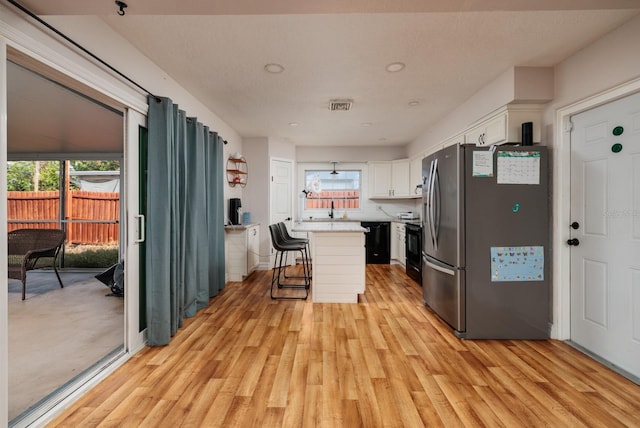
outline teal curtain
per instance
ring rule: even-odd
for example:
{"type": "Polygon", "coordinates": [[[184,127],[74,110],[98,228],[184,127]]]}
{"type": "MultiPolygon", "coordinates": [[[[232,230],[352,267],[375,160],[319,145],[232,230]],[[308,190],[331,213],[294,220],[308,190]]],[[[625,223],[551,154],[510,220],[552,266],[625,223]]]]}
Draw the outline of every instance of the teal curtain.
{"type": "Polygon", "coordinates": [[[147,297],[146,301],[148,344],[153,346],[167,344],[182,324],[184,318],[194,316],[198,310],[208,306],[209,298],[217,295],[224,286],[224,229],[222,140],[194,118],[190,118],[168,98],[149,97],[148,130],[147,232],[146,279],[147,297]]]}
{"type": "Polygon", "coordinates": [[[220,172],[224,169],[223,148],[224,141],[216,132],[210,134],[211,143],[205,146],[205,152],[206,166],[205,170],[207,183],[212,183],[207,194],[207,222],[210,226],[208,235],[209,243],[209,271],[208,280],[210,297],[214,297],[225,287],[225,262],[224,241],[225,237],[224,222],[224,185],[225,174],[220,172]]]}

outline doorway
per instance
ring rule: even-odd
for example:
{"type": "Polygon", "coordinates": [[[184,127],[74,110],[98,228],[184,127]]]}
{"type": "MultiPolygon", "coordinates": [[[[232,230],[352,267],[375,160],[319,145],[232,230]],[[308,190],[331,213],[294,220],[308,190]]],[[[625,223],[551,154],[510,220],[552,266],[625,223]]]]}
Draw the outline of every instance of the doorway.
{"type": "Polygon", "coordinates": [[[570,249],[570,337],[572,342],[585,351],[594,355],[638,383],[640,377],[640,278],[640,93],[635,93],[571,116],[572,129],[570,135],[571,191],[570,220],[568,224],[570,235],[566,243],[570,249]]]}
{"type": "Polygon", "coordinates": [[[21,165],[39,178],[30,177],[31,187],[14,192],[22,194],[21,203],[33,206],[10,219],[7,229],[52,227],[66,230],[67,239],[60,266],[64,288],[60,288],[52,271],[31,271],[27,273],[27,295],[25,300],[13,295],[10,281],[8,295],[9,425],[28,425],[76,390],[84,377],[111,363],[125,353],[125,300],[123,296],[114,296],[112,290],[94,277],[124,257],[124,233],[119,226],[123,223],[125,208],[120,202],[120,186],[125,187],[123,166],[125,111],[122,107],[108,104],[104,96],[99,100],[58,72],[8,48],[7,75],[7,157],[10,166],[21,165]],[[101,248],[108,245],[109,251],[94,251],[90,264],[69,269],[70,260],[77,257],[77,247],[88,244],[101,248]],[[44,192],[46,178],[53,187],[44,192]],[[41,198],[42,193],[51,193],[50,197],[41,198]],[[40,211],[38,207],[46,206],[50,209],[40,211]],[[99,164],[108,166],[100,171],[99,164]]]}
{"type": "MultiPolygon", "coordinates": [[[[284,222],[290,230],[293,216],[292,194],[293,184],[293,162],[290,160],[272,158],[270,162],[271,182],[269,191],[270,197],[270,209],[269,216],[271,224],[284,222]]],[[[270,266],[272,266],[275,258],[275,253],[270,246],[270,266]]],[[[286,262],[291,264],[291,261],[286,262]]]]}

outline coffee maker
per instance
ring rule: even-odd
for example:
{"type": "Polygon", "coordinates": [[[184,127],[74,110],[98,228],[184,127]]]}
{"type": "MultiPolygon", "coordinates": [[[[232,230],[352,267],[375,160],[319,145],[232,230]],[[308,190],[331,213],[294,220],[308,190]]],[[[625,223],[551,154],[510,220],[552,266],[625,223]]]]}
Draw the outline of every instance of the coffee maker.
{"type": "Polygon", "coordinates": [[[240,198],[229,198],[229,224],[234,225],[240,225],[241,215],[240,211],[242,206],[240,198]]]}

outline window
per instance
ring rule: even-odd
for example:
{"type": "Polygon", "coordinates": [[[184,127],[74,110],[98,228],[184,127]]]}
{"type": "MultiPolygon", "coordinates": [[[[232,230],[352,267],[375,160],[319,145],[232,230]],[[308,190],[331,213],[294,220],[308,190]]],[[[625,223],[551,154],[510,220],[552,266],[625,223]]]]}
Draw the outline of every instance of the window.
{"type": "Polygon", "coordinates": [[[332,203],[335,210],[342,210],[359,209],[361,205],[360,199],[361,191],[361,170],[342,170],[338,171],[326,170],[305,170],[305,190],[306,194],[305,209],[331,209],[332,203]]]}

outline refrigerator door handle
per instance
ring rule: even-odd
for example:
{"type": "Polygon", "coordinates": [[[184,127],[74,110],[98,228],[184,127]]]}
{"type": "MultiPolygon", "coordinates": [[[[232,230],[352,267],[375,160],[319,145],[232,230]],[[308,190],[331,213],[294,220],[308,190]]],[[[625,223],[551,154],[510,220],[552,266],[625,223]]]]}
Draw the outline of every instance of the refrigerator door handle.
{"type": "Polygon", "coordinates": [[[437,251],[438,245],[438,235],[436,227],[436,221],[440,222],[439,221],[439,217],[436,216],[436,209],[440,209],[435,205],[439,203],[436,199],[436,185],[438,173],[438,160],[434,158],[432,171],[431,175],[430,208],[430,231],[434,250],[437,251]]]}
{"type": "Polygon", "coordinates": [[[434,199],[433,208],[433,233],[435,244],[436,250],[438,246],[438,239],[440,236],[440,205],[441,201],[440,188],[440,176],[438,166],[438,161],[436,158],[435,163],[433,170],[433,201],[434,199]]]}
{"type": "Polygon", "coordinates": [[[451,268],[445,267],[439,264],[436,264],[430,261],[429,261],[427,257],[424,257],[425,264],[429,267],[440,272],[453,276],[455,276],[457,272],[456,270],[451,268]]]}
{"type": "Polygon", "coordinates": [[[433,245],[433,236],[431,232],[431,225],[432,221],[431,212],[431,195],[432,187],[433,167],[435,161],[431,160],[429,174],[426,181],[426,185],[425,198],[424,202],[426,206],[425,213],[425,221],[428,226],[426,229],[428,231],[430,240],[433,245]]]}

